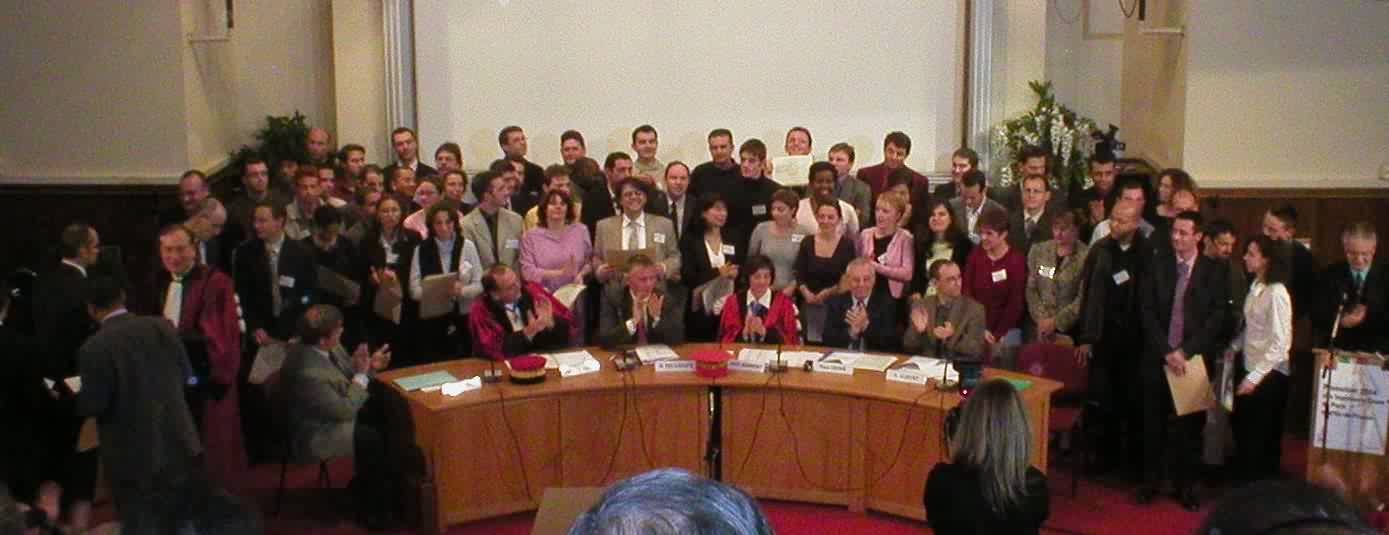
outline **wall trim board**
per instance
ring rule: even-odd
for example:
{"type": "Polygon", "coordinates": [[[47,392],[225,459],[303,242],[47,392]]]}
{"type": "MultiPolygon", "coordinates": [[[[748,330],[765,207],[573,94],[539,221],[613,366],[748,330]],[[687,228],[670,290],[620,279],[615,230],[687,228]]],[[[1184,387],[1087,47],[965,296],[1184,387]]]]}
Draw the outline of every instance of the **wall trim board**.
{"type": "Polygon", "coordinates": [[[1378,198],[1389,199],[1389,188],[1271,188],[1267,187],[1249,188],[1204,188],[1200,189],[1200,195],[1203,200],[1224,199],[1373,199],[1378,198]]]}
{"type": "Polygon", "coordinates": [[[177,188],[175,183],[161,184],[113,184],[108,182],[83,184],[47,183],[12,183],[0,182],[0,196],[111,196],[118,197],[175,196],[177,188]]]}
{"type": "Polygon", "coordinates": [[[177,184],[180,175],[166,175],[162,176],[0,176],[0,186],[37,186],[60,187],[64,186],[87,187],[94,187],[111,186],[118,187],[141,186],[151,187],[164,186],[172,187],[177,184]]]}
{"type": "Polygon", "coordinates": [[[1383,189],[1389,192],[1389,183],[1372,177],[1302,175],[1243,175],[1239,177],[1233,177],[1204,174],[1198,169],[1187,169],[1196,179],[1203,189],[1258,190],[1264,189],[1273,190],[1282,190],[1287,189],[1296,190],[1309,189],[1313,190],[1336,189],[1363,189],[1368,190],[1383,189]]]}

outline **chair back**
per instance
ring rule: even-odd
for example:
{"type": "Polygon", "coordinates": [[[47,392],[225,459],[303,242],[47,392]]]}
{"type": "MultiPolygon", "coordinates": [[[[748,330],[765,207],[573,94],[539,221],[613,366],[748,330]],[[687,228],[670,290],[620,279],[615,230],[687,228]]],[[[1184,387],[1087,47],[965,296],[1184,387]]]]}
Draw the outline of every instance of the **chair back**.
{"type": "Polygon", "coordinates": [[[1061,382],[1064,386],[1054,394],[1058,399],[1084,399],[1088,390],[1088,369],[1078,363],[1074,355],[1074,348],[1050,343],[1030,343],[1021,347],[1017,359],[1017,369],[1022,372],[1061,382]]]}

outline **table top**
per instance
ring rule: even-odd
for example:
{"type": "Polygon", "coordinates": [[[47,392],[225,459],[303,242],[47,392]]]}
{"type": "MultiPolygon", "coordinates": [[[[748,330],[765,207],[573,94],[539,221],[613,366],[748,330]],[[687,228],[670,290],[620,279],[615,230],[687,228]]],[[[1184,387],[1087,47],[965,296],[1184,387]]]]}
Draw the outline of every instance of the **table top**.
{"type": "MultiPolygon", "coordinates": [[[[649,364],[627,372],[617,370],[612,357],[621,352],[595,347],[585,347],[603,366],[598,372],[570,377],[560,377],[557,370],[548,370],[546,381],[535,384],[515,384],[505,380],[455,396],[446,396],[439,390],[407,392],[394,383],[395,379],[436,371],[446,371],[460,380],[478,375],[494,365],[487,361],[470,358],[386,371],[376,377],[415,406],[434,412],[504,401],[531,399],[580,393],[637,388],[723,387],[728,388],[769,388],[858,397],[898,403],[947,408],[957,405],[961,399],[955,389],[939,389],[934,378],[926,385],[888,381],[883,373],[870,370],[856,370],[852,376],[792,369],[778,374],[731,370],[726,376],[713,379],[701,377],[692,372],[658,372],[649,364]]],[[[1029,380],[1032,384],[1019,393],[1026,401],[1034,397],[1048,397],[1063,385],[1059,382],[1011,371],[985,368],[983,378],[1004,377],[1029,380]]],[[[741,348],[778,349],[773,345],[692,343],[671,347],[683,359],[700,350],[722,349],[735,355],[741,348]]],[[[845,350],[818,346],[781,346],[784,351],[809,351],[825,353],[845,350]]],[[[496,368],[504,373],[508,370],[504,363],[495,363],[496,368]]],[[[905,361],[909,356],[887,354],[898,357],[897,364],[905,361]]]]}

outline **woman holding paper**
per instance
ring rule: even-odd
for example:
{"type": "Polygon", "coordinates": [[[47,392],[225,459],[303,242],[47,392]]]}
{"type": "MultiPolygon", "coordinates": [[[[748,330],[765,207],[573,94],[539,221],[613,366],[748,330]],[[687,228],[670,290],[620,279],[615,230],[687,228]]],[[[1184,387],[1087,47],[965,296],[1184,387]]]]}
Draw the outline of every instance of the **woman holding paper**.
{"type": "Polygon", "coordinates": [[[1293,323],[1291,298],[1286,286],[1291,276],[1290,252],[1285,245],[1260,234],[1249,241],[1243,259],[1246,269],[1254,278],[1244,303],[1244,326],[1232,341],[1224,355],[1226,367],[1234,364],[1236,352],[1244,354],[1234,375],[1235,394],[1232,421],[1236,445],[1235,463],[1237,476],[1253,480],[1277,475],[1280,467],[1282,426],[1286,396],[1293,323]]]}
{"type": "Polygon", "coordinates": [[[452,200],[433,204],[426,212],[430,235],[415,250],[410,266],[409,287],[411,297],[420,302],[420,317],[416,331],[421,356],[427,363],[462,356],[468,347],[466,314],[473,299],[481,293],[482,267],[475,244],[459,234],[457,210],[452,200]],[[427,296],[425,291],[426,281],[431,275],[456,274],[447,285],[430,285],[431,291],[427,296]],[[437,315],[430,304],[442,300],[448,301],[447,309],[437,315]],[[440,291],[447,295],[435,295],[440,291]]]}
{"type": "Polygon", "coordinates": [[[399,297],[405,297],[400,277],[409,275],[409,261],[420,241],[420,236],[402,226],[403,209],[399,200],[391,196],[383,196],[376,205],[375,217],[361,242],[363,255],[368,267],[368,284],[363,285],[363,305],[373,308],[374,313],[368,314],[367,329],[369,342],[373,347],[388,343],[397,350],[397,364],[402,366],[413,365],[412,359],[416,353],[402,324],[409,325],[408,319],[417,317],[417,308],[413,300],[402,300],[397,317],[386,317],[376,310],[377,292],[390,292],[399,297]]]}
{"type": "Polygon", "coordinates": [[[699,218],[691,224],[681,242],[682,280],[692,289],[688,314],[686,319],[687,339],[695,341],[714,341],[717,334],[719,314],[724,297],[732,293],[734,282],[738,276],[740,260],[746,254],[737,247],[741,241],[734,230],[726,226],[728,215],[727,204],[718,193],[708,193],[701,197],[699,204],[699,218]]]}
{"type": "Polygon", "coordinates": [[[974,245],[954,221],[954,215],[946,199],[932,198],[921,211],[926,220],[923,228],[915,234],[917,241],[914,257],[917,263],[913,271],[912,293],[922,297],[932,295],[931,278],[928,273],[930,266],[939,260],[949,260],[963,267],[974,245]]]}
{"type": "Polygon", "coordinates": [[[767,256],[755,255],[748,258],[743,267],[747,274],[747,289],[731,294],[725,298],[720,315],[720,326],[719,341],[726,342],[781,344],[799,344],[797,309],[791,299],[781,292],[773,290],[776,268],[773,262],[767,256]]]}
{"type": "Polygon", "coordinates": [[[904,287],[913,279],[914,247],[912,233],[899,227],[898,223],[907,210],[907,198],[897,191],[888,191],[879,196],[876,205],[874,227],[863,230],[860,234],[858,249],[859,255],[870,260],[877,274],[875,291],[887,290],[895,300],[904,296],[904,287]]]}
{"type": "Polygon", "coordinates": [[[553,190],[544,195],[541,201],[543,221],[536,227],[526,232],[522,237],[520,255],[521,272],[525,280],[541,284],[551,294],[561,287],[571,284],[582,284],[583,279],[591,270],[592,247],[587,228],[577,222],[578,213],[569,195],[563,191],[553,190]]]}

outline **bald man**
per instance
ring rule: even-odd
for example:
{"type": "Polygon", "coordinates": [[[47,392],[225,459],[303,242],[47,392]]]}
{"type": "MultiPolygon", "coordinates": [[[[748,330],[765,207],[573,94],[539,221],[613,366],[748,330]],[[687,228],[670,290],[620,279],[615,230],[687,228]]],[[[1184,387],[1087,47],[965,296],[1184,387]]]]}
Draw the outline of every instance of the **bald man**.
{"type": "Polygon", "coordinates": [[[335,167],[337,164],[333,148],[330,142],[330,135],[325,129],[318,127],[312,127],[306,135],[305,145],[309,158],[309,162],[316,167],[335,167]]]}

